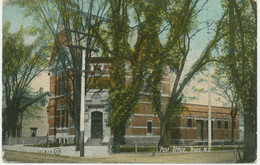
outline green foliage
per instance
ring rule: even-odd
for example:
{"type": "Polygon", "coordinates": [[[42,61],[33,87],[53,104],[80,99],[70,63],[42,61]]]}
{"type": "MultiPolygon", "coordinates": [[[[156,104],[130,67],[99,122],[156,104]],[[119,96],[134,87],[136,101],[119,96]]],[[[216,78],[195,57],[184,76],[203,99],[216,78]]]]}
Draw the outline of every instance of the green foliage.
{"type": "Polygon", "coordinates": [[[4,105],[3,116],[6,127],[3,127],[4,131],[8,131],[9,136],[15,136],[15,130],[17,123],[18,119],[24,112],[28,115],[35,116],[28,108],[30,106],[35,102],[47,94],[40,95],[36,97],[30,97],[30,91],[29,87],[32,80],[44,70],[48,63],[47,54],[45,54],[44,48],[39,47],[39,45],[35,44],[29,45],[25,45],[24,40],[25,31],[22,27],[16,33],[9,33],[10,23],[8,22],[4,25],[3,30],[3,75],[2,79],[3,87],[3,101],[4,105]]]}
{"type": "Polygon", "coordinates": [[[26,145],[24,146],[38,147],[46,147],[47,148],[52,147],[67,146],[73,146],[76,144],[70,143],[65,144],[55,143],[52,143],[48,144],[40,144],[26,145]]]}
{"type": "MultiPolygon", "coordinates": [[[[242,101],[246,103],[247,98],[252,97],[250,91],[257,89],[250,85],[245,85],[243,84],[253,83],[252,81],[256,75],[256,18],[255,18],[249,2],[244,0],[243,2],[235,4],[235,11],[233,21],[235,25],[232,28],[233,32],[231,32],[227,25],[225,30],[223,28],[223,33],[229,34],[224,39],[224,44],[222,47],[222,54],[226,56],[220,57],[224,63],[218,65],[222,68],[227,71],[230,76],[227,77],[231,82],[239,96],[242,101]],[[230,37],[230,33],[234,33],[234,39],[236,41],[231,44],[230,37]]],[[[229,16],[226,20],[229,21],[229,16]]],[[[224,4],[228,2],[223,1],[224,4]]]]}
{"type": "Polygon", "coordinates": [[[226,27],[222,29],[222,33],[226,33],[221,48],[222,53],[224,56],[220,57],[223,62],[221,67],[226,70],[230,73],[227,77],[231,84],[234,88],[234,91],[241,102],[241,106],[244,111],[245,140],[245,144],[244,161],[249,162],[254,162],[256,159],[256,135],[257,93],[257,43],[256,37],[257,31],[256,8],[256,2],[252,1],[241,1],[237,2],[236,0],[227,1],[223,1],[223,7],[228,11],[228,17],[226,17],[226,27]]]}
{"type": "Polygon", "coordinates": [[[127,121],[137,105],[139,96],[138,95],[138,94],[132,91],[124,90],[120,90],[122,91],[114,91],[109,93],[109,116],[110,118],[109,123],[108,123],[112,130],[115,131],[121,132],[122,127],[125,127],[127,121]]]}
{"type": "MultiPolygon", "coordinates": [[[[37,119],[41,119],[40,112],[46,109],[44,107],[42,104],[42,102],[47,102],[46,96],[45,98],[44,96],[37,100],[39,101],[35,102],[26,108],[23,112],[23,119],[28,120],[32,119],[33,118],[37,119]]],[[[35,98],[38,94],[31,94],[33,93],[32,89],[29,88],[25,93],[25,96],[22,101],[23,102],[22,106],[23,105],[31,100],[34,100],[35,98]]]]}
{"type": "MultiPolygon", "coordinates": [[[[154,147],[138,147],[137,150],[139,152],[155,152],[156,150],[156,148],[154,147]]],[[[120,146],[120,151],[123,152],[135,152],[135,147],[131,147],[123,146],[121,148],[120,146]]]]}
{"type": "Polygon", "coordinates": [[[124,134],[125,125],[134,111],[140,97],[140,94],[144,89],[145,78],[149,73],[148,69],[151,63],[157,63],[160,61],[155,59],[158,55],[160,47],[159,39],[158,35],[159,35],[162,22],[163,3],[159,3],[158,1],[152,1],[149,3],[145,1],[130,1],[132,2],[124,1],[121,2],[114,0],[108,2],[109,7],[108,14],[108,20],[107,24],[108,28],[101,32],[109,35],[96,34],[100,37],[100,42],[104,51],[108,52],[113,59],[110,66],[111,72],[110,76],[111,80],[111,85],[109,98],[110,106],[109,115],[110,113],[110,120],[109,125],[114,133],[114,138],[119,132],[124,134]],[[133,28],[130,27],[130,26],[130,20],[134,20],[139,25],[133,28]],[[132,78],[130,80],[126,80],[126,75],[132,78]],[[124,69],[127,67],[129,68],[128,72],[124,69]],[[136,34],[136,36],[130,36],[130,34],[136,34]],[[136,41],[130,41],[136,38],[136,41]],[[151,61],[152,59],[156,61],[151,61]]]}

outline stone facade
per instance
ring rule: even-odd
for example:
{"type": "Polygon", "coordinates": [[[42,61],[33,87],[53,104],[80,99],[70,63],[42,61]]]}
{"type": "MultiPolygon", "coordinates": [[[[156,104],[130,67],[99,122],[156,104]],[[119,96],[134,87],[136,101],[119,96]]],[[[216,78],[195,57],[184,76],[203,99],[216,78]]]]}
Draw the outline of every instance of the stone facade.
{"type": "Polygon", "coordinates": [[[93,90],[89,90],[86,96],[85,109],[85,127],[84,134],[85,142],[86,144],[89,139],[102,139],[102,143],[108,143],[110,139],[110,129],[107,125],[108,119],[108,90],[91,89],[93,90]]]}

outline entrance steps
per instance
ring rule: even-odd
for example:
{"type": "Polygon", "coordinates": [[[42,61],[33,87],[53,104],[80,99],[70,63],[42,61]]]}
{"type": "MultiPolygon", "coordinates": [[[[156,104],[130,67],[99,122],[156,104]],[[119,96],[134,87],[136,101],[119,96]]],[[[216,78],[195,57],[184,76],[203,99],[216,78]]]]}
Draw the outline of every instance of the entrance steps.
{"type": "Polygon", "coordinates": [[[106,143],[102,143],[102,139],[89,139],[85,145],[85,156],[104,156],[109,155],[109,149],[107,144],[106,143]]]}
{"type": "Polygon", "coordinates": [[[85,147],[85,152],[84,156],[108,156],[109,154],[109,150],[108,146],[85,146],[84,149],[85,147]]]}
{"type": "Polygon", "coordinates": [[[87,142],[86,146],[102,146],[102,139],[89,139],[87,142]]]}

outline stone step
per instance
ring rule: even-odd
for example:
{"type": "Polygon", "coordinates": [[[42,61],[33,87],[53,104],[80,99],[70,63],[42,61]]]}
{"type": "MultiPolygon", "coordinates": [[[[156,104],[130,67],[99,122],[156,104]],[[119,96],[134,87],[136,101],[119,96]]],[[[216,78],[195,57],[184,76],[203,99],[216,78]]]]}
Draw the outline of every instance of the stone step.
{"type": "Polygon", "coordinates": [[[105,156],[109,155],[109,151],[108,146],[85,146],[85,156],[105,156]]]}
{"type": "Polygon", "coordinates": [[[89,139],[86,145],[89,146],[102,146],[102,139],[89,139]]]}

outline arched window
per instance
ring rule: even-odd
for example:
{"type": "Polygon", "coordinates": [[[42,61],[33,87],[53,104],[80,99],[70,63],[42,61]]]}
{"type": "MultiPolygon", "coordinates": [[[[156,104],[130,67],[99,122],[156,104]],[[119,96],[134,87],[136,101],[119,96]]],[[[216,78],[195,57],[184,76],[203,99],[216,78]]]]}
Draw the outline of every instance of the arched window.
{"type": "Polygon", "coordinates": [[[66,88],[67,82],[67,78],[66,73],[69,73],[65,71],[67,71],[72,67],[71,62],[71,57],[69,51],[69,49],[65,47],[61,47],[59,51],[56,58],[54,65],[51,70],[53,74],[57,76],[56,78],[55,87],[55,94],[58,95],[63,95],[67,93],[66,88]]]}
{"type": "Polygon", "coordinates": [[[54,65],[51,70],[51,72],[55,75],[59,74],[71,68],[72,66],[70,53],[68,48],[66,47],[61,47],[58,53],[57,52],[57,57],[56,57],[54,65]]]}

